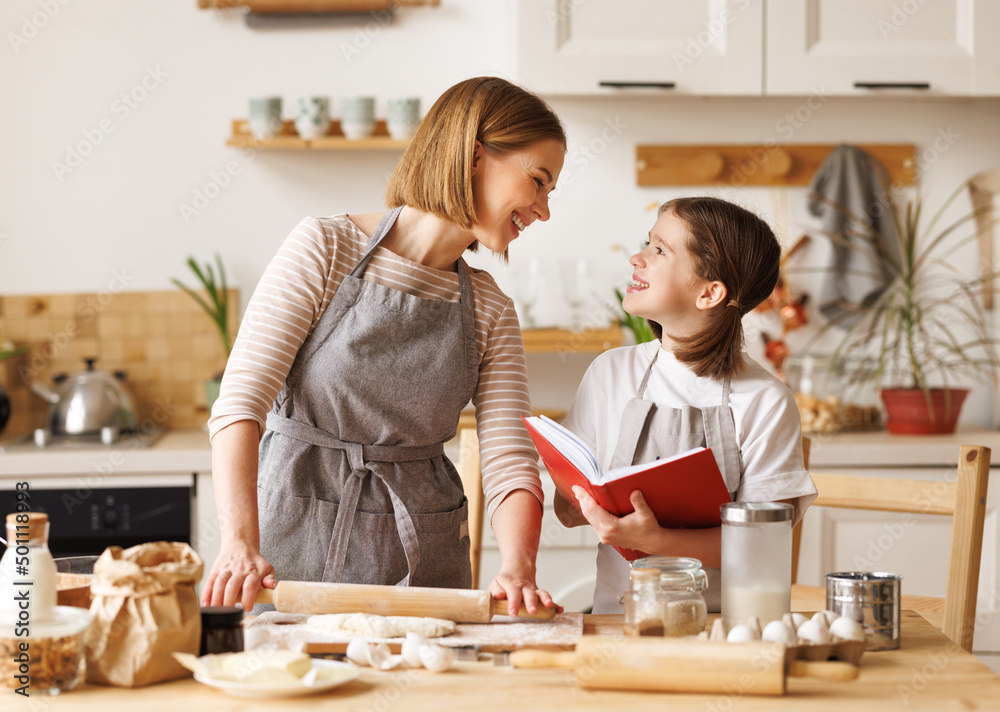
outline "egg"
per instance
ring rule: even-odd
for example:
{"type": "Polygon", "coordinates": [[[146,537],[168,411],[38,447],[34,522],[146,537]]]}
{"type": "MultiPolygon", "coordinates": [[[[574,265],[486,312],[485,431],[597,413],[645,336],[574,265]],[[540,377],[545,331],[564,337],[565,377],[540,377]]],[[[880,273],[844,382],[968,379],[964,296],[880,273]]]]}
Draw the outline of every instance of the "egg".
{"type": "Polygon", "coordinates": [[[828,610],[820,611],[814,614],[812,618],[824,624],[827,628],[840,616],[836,613],[828,610]]]}
{"type": "Polygon", "coordinates": [[[831,642],[831,638],[829,630],[825,624],[817,620],[813,619],[804,622],[797,630],[797,637],[811,644],[827,644],[831,642]]]}
{"type": "Polygon", "coordinates": [[[779,620],[775,620],[767,624],[764,628],[761,634],[761,639],[765,641],[781,643],[785,645],[795,645],[797,641],[795,632],[784,622],[779,620]]]}
{"type": "Polygon", "coordinates": [[[351,640],[346,649],[346,655],[349,660],[355,664],[361,666],[369,666],[369,644],[364,638],[356,637],[351,640]]]}
{"type": "Polygon", "coordinates": [[[392,655],[391,650],[387,644],[383,643],[369,644],[368,655],[368,662],[374,668],[381,670],[390,670],[396,667],[401,663],[403,659],[401,655],[392,655]]]}
{"type": "Polygon", "coordinates": [[[420,648],[427,644],[427,638],[420,633],[408,632],[404,641],[401,646],[401,653],[404,661],[411,667],[421,667],[420,654],[420,648]]]}
{"type": "Polygon", "coordinates": [[[726,638],[727,642],[733,643],[748,642],[753,641],[758,639],[753,630],[748,625],[740,624],[733,627],[729,632],[726,638]]]}
{"type": "Polygon", "coordinates": [[[801,613],[795,612],[791,614],[793,625],[796,630],[804,623],[810,619],[805,615],[801,613]]]}
{"type": "Polygon", "coordinates": [[[835,639],[844,640],[861,641],[865,640],[865,632],[863,626],[853,618],[841,617],[833,621],[829,628],[829,632],[835,639]]]}
{"type": "Polygon", "coordinates": [[[450,669],[454,661],[454,652],[449,648],[437,645],[424,645],[419,650],[420,661],[427,670],[437,673],[450,669]]]}

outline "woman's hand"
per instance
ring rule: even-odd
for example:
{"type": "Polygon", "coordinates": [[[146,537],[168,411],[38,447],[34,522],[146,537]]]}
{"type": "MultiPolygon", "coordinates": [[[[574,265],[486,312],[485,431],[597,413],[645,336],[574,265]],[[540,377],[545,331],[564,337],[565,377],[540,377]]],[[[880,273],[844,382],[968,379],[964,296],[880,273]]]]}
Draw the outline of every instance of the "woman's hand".
{"type": "Polygon", "coordinates": [[[276,585],[273,567],[264,559],[256,548],[241,542],[223,545],[202,590],[201,601],[203,606],[232,606],[240,601],[245,612],[249,612],[253,607],[258,591],[262,588],[273,589],[276,585]]]}
{"type": "Polygon", "coordinates": [[[670,530],[662,528],[639,490],[634,490],[629,497],[635,511],[622,517],[618,517],[606,511],[581,486],[574,486],[573,491],[579,503],[584,517],[590,522],[602,543],[652,553],[665,549],[665,538],[670,530]]]}
{"type": "Polygon", "coordinates": [[[537,612],[540,606],[547,608],[555,607],[557,613],[562,612],[563,608],[555,604],[550,594],[545,590],[537,588],[535,581],[535,572],[533,568],[518,570],[518,566],[504,566],[487,588],[496,600],[507,600],[512,616],[520,608],[522,601],[527,612],[533,614],[537,612]]]}

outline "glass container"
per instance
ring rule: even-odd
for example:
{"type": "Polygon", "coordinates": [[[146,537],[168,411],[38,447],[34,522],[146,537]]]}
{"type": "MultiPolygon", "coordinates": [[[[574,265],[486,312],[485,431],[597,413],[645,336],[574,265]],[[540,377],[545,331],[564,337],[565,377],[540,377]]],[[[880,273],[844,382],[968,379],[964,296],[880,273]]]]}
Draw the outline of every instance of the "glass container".
{"type": "Polygon", "coordinates": [[[660,586],[667,598],[667,618],[666,635],[672,637],[696,635],[704,630],[707,622],[707,606],[702,592],[708,587],[708,581],[700,560],[686,557],[648,556],[633,562],[635,568],[656,568],[660,573],[660,586]]]}
{"type": "Polygon", "coordinates": [[[764,502],[731,502],[721,506],[721,572],[722,576],[721,609],[727,628],[746,623],[753,617],[757,617],[762,627],[772,620],[780,620],[784,613],[790,612],[792,522],[794,509],[791,504],[764,502]]]}
{"type": "Polygon", "coordinates": [[[818,434],[842,431],[863,431],[881,429],[882,419],[873,382],[857,376],[863,371],[864,362],[858,359],[843,359],[837,368],[833,368],[833,358],[828,355],[803,354],[788,357],[784,364],[784,372],[789,388],[793,391],[800,414],[804,434],[818,434]],[[856,382],[852,383],[852,373],[856,382]]]}
{"type": "Polygon", "coordinates": [[[654,568],[632,568],[630,575],[629,587],[624,596],[624,632],[626,636],[666,636],[667,620],[666,596],[660,586],[660,571],[654,568]]]}

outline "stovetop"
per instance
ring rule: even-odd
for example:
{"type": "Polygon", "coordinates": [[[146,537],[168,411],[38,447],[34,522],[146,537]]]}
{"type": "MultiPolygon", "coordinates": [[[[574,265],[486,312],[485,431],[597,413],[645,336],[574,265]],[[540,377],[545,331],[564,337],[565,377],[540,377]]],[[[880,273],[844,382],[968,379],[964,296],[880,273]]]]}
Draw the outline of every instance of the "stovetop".
{"type": "Polygon", "coordinates": [[[9,443],[0,446],[0,453],[21,454],[32,452],[45,452],[49,453],[64,452],[148,449],[166,432],[162,427],[150,430],[121,433],[118,439],[108,443],[102,442],[101,435],[87,436],[56,436],[50,434],[46,436],[31,434],[9,443]]]}

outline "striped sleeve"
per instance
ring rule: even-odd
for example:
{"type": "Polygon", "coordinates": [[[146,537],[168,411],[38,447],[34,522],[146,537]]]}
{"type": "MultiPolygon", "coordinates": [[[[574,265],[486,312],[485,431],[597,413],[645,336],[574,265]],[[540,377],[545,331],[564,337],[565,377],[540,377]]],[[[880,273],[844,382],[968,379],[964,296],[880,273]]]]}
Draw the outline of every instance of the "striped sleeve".
{"type": "Polygon", "coordinates": [[[515,490],[523,489],[533,493],[540,503],[544,501],[538,469],[536,452],[520,416],[531,415],[531,409],[522,336],[512,300],[503,294],[488,275],[479,272],[480,289],[476,289],[477,309],[477,339],[486,343],[480,367],[479,383],[473,400],[476,410],[484,490],[488,521],[505,497],[515,490]],[[481,333],[493,319],[478,316],[496,314],[495,323],[487,333],[481,333]]]}

